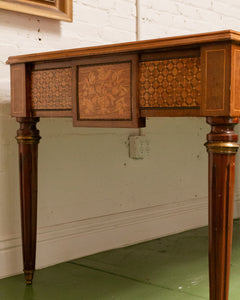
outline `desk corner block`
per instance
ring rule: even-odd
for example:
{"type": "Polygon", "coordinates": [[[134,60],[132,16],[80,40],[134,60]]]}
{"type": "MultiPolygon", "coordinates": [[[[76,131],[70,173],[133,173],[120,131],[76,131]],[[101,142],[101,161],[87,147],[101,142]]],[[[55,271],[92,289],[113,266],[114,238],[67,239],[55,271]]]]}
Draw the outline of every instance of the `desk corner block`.
{"type": "Polygon", "coordinates": [[[36,123],[40,120],[37,118],[28,117],[30,118],[17,118],[17,120],[20,124],[20,128],[17,132],[17,140],[19,148],[19,164],[20,186],[21,215],[22,239],[24,272],[26,281],[26,284],[31,284],[35,268],[36,246],[37,217],[37,176],[38,154],[38,144],[40,140],[39,132],[36,127],[36,123]]]}
{"type": "Polygon", "coordinates": [[[27,100],[29,97],[29,73],[30,75],[29,67],[24,63],[18,63],[20,64],[15,64],[11,65],[11,115],[14,117],[25,117],[30,115],[30,110],[29,101],[27,100]]]}
{"type": "Polygon", "coordinates": [[[210,299],[222,300],[220,299],[228,300],[231,255],[233,220],[233,205],[234,191],[235,169],[235,158],[239,145],[237,144],[238,136],[234,131],[234,127],[239,121],[238,117],[207,117],[207,122],[211,127],[211,131],[207,136],[207,141],[206,145],[209,156],[209,242],[209,257],[210,299]]]}

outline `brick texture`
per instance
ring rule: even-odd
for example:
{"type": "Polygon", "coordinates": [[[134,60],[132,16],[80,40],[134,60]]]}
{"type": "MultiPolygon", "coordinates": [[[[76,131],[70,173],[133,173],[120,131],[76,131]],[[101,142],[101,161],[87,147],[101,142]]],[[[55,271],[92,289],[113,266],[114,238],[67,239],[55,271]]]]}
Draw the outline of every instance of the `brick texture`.
{"type": "Polygon", "coordinates": [[[240,3],[236,0],[204,0],[200,1],[190,0],[139,0],[140,9],[139,24],[140,31],[139,35],[140,39],[156,38],[170,36],[186,34],[228,29],[240,30],[240,21],[239,17],[240,11],[240,3]]]}

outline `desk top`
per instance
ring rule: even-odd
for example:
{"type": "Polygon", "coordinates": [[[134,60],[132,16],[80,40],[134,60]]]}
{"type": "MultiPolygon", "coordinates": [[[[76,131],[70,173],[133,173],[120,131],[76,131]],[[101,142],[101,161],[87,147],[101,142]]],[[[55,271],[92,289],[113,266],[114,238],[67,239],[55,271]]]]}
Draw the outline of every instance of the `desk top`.
{"type": "Polygon", "coordinates": [[[144,126],[144,118],[148,116],[240,116],[240,96],[238,92],[240,85],[240,33],[230,30],[217,32],[133,42],[42,53],[9,57],[8,62],[11,66],[12,116],[19,117],[72,117],[74,126],[115,127],[135,127],[144,126]]]}

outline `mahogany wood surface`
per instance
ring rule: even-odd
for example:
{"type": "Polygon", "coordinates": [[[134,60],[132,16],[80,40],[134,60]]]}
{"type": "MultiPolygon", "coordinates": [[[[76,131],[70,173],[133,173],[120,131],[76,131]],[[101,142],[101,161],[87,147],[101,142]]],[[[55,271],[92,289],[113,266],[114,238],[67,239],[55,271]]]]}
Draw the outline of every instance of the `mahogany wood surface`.
{"type": "Polygon", "coordinates": [[[206,144],[209,155],[209,268],[210,290],[210,300],[228,300],[229,281],[231,256],[233,221],[233,209],[235,166],[235,156],[239,146],[237,143],[238,137],[233,130],[234,126],[239,122],[238,118],[216,117],[207,117],[207,123],[211,125],[212,129],[207,137],[208,141],[206,144]]]}
{"type": "Polygon", "coordinates": [[[19,147],[19,164],[20,188],[21,210],[22,238],[24,272],[27,285],[32,283],[33,275],[35,268],[36,246],[37,215],[37,175],[38,153],[38,144],[40,139],[39,132],[36,128],[36,124],[39,120],[39,118],[17,118],[17,120],[20,124],[20,128],[17,132],[17,137],[16,137],[19,147]]]}
{"type": "Polygon", "coordinates": [[[210,300],[228,300],[228,295],[232,234],[233,202],[233,193],[235,169],[235,156],[238,148],[237,135],[232,131],[240,116],[240,33],[228,30],[225,31],[119,44],[10,57],[8,61],[11,66],[11,98],[12,116],[17,118],[21,125],[17,139],[19,143],[20,175],[24,267],[27,283],[31,283],[35,266],[37,189],[37,145],[40,138],[35,126],[39,117],[73,117],[73,126],[94,127],[145,127],[145,117],[187,117],[192,116],[207,117],[207,122],[213,127],[206,144],[209,154],[209,254],[210,300]]]}

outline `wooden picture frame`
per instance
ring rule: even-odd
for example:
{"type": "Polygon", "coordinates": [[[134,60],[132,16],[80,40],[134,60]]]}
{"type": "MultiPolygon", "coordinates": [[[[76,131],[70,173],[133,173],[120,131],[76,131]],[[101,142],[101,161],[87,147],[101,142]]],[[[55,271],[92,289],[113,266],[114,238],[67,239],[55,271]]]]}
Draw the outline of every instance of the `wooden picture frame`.
{"type": "Polygon", "coordinates": [[[7,0],[9,1],[4,0],[0,0],[0,9],[10,10],[13,11],[30,14],[44,17],[54,19],[65,21],[72,22],[72,0],[7,0]]]}

